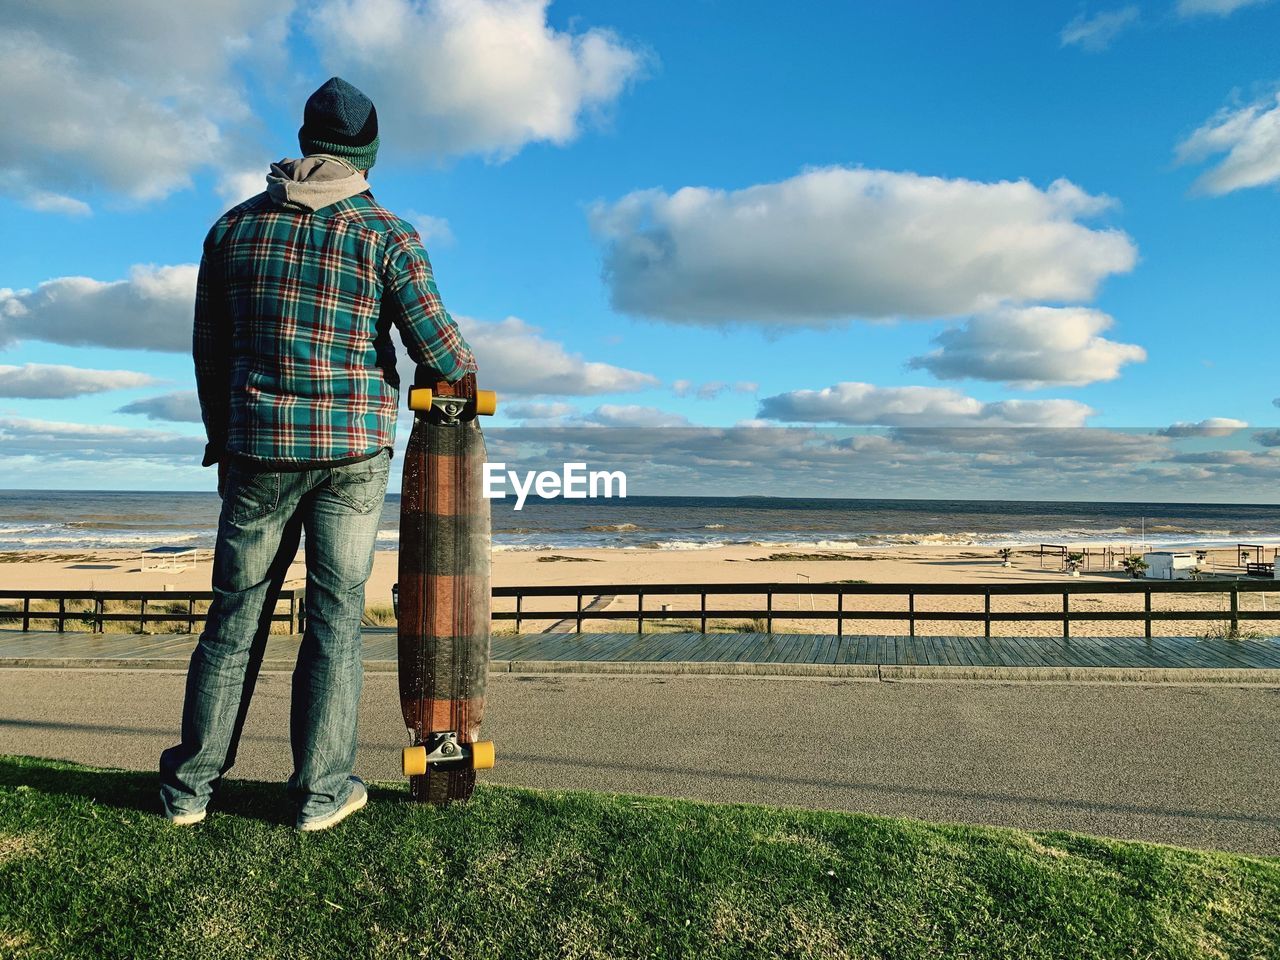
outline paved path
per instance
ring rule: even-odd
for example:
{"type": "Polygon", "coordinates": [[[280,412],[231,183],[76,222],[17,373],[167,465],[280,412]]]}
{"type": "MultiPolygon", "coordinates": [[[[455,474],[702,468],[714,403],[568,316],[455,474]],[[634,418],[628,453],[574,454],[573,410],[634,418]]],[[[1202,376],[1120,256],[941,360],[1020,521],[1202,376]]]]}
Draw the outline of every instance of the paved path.
{"type": "MultiPolygon", "coordinates": [[[[1218,680],[1280,683],[1280,640],[1272,638],[1241,640],[1174,638],[1023,638],[855,636],[842,638],[833,634],[543,633],[495,635],[492,642],[493,670],[511,672],[620,672],[792,674],[884,678],[1059,679],[1218,680]]],[[[104,666],[171,667],[184,666],[196,637],[190,634],[150,635],[0,631],[0,666],[104,666]]],[[[394,628],[365,628],[364,659],[369,670],[395,669],[396,637],[394,628]]],[[[272,637],[266,654],[268,665],[289,670],[297,654],[297,637],[272,637]]]]}
{"type": "MultiPolygon", "coordinates": [[[[541,788],[602,790],[829,808],[1040,829],[1062,829],[1272,855],[1280,855],[1280,689],[1260,685],[879,683],[852,680],[747,677],[494,674],[490,678],[490,710],[485,729],[498,743],[498,766],[485,780],[541,788]]],[[[136,769],[151,769],[160,750],[174,741],[184,676],[170,671],[0,669],[0,753],[33,754],[136,769]]],[[[289,771],[287,731],[288,674],[263,675],[250,715],[237,776],[282,781],[289,771]]],[[[399,748],[404,742],[394,674],[374,672],[365,681],[358,772],[372,778],[397,780],[399,748]]]]}

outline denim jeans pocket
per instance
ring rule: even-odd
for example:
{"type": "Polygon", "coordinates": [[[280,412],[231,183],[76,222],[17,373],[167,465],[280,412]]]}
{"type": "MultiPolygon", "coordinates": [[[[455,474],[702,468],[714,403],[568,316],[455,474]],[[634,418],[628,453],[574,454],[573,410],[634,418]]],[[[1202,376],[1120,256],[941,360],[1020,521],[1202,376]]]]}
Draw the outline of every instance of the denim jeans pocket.
{"type": "Polygon", "coordinates": [[[374,457],[356,463],[334,468],[330,474],[329,487],[335,496],[360,513],[368,513],[375,509],[384,499],[388,481],[390,456],[384,451],[374,457]]]}
{"type": "Polygon", "coordinates": [[[237,523],[246,523],[261,518],[275,509],[279,501],[281,482],[279,473],[272,471],[255,471],[233,464],[228,482],[229,512],[230,519],[237,523]]]}

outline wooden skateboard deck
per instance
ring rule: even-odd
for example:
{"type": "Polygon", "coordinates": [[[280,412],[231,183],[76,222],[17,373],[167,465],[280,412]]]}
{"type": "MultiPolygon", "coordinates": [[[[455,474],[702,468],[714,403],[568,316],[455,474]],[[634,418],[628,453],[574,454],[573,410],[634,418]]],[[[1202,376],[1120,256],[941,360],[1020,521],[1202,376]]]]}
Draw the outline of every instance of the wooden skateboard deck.
{"type": "Polygon", "coordinates": [[[476,414],[493,412],[497,400],[490,391],[476,391],[473,376],[457,384],[410,391],[410,407],[417,411],[404,462],[399,551],[398,614],[398,670],[401,707],[412,745],[404,750],[403,765],[413,799],[439,804],[471,797],[476,770],[493,766],[493,743],[478,740],[483,719],[490,636],[490,504],[483,496],[484,439],[476,414]]]}

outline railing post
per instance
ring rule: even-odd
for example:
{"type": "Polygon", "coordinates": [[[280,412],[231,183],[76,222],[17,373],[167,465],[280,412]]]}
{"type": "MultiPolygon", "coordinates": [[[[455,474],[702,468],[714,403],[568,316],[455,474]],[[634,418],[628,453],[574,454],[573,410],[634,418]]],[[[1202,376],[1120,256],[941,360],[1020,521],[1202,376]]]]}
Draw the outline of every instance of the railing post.
{"type": "Polygon", "coordinates": [[[915,611],[915,593],[908,593],[908,606],[909,636],[914,638],[916,634],[915,611]]]}
{"type": "Polygon", "coordinates": [[[30,618],[30,597],[23,597],[23,607],[22,630],[25,632],[29,630],[30,618]]]}
{"type": "Polygon", "coordinates": [[[1230,594],[1230,599],[1231,625],[1230,629],[1232,638],[1238,637],[1239,629],[1239,602],[1238,581],[1232,583],[1230,594]]]}
{"type": "Polygon", "coordinates": [[[95,605],[95,612],[96,632],[104,632],[105,599],[98,596],[94,601],[95,605]]]}
{"type": "Polygon", "coordinates": [[[194,597],[189,597],[188,600],[187,625],[187,633],[189,634],[194,632],[194,625],[195,615],[194,611],[195,601],[194,597]]]}
{"type": "Polygon", "coordinates": [[[58,604],[58,612],[59,616],[58,621],[57,631],[61,633],[65,632],[65,597],[59,597],[58,604]]]}
{"type": "Polygon", "coordinates": [[[984,637],[989,640],[991,636],[991,595],[989,589],[984,592],[984,637]]]}
{"type": "Polygon", "coordinates": [[[642,635],[644,622],[643,613],[643,607],[644,593],[637,593],[637,633],[642,635]]]}
{"type": "Polygon", "coordinates": [[[1069,641],[1070,637],[1069,599],[1070,595],[1067,591],[1062,593],[1062,607],[1063,617],[1062,621],[1063,627],[1063,639],[1069,641]]]}
{"type": "Polygon", "coordinates": [[[140,599],[140,622],[139,620],[140,633],[146,633],[147,604],[147,600],[145,596],[140,599]]]}
{"type": "Polygon", "coordinates": [[[516,616],[515,621],[516,633],[519,634],[521,630],[522,615],[522,606],[523,594],[516,594],[516,616]]]}
{"type": "Polygon", "coordinates": [[[707,631],[707,615],[706,610],[707,592],[702,592],[700,596],[700,630],[701,634],[705,635],[707,631]]]}
{"type": "Polygon", "coordinates": [[[772,614],[773,608],[772,603],[773,595],[771,590],[766,590],[766,633],[772,634],[773,619],[772,614]]]}
{"type": "Polygon", "coordinates": [[[843,638],[843,602],[844,594],[840,592],[837,596],[837,637],[843,638]]]}
{"type": "Polygon", "coordinates": [[[583,595],[580,589],[576,592],[576,633],[582,634],[582,627],[583,595]]]}
{"type": "Polygon", "coordinates": [[[1150,640],[1153,634],[1152,625],[1152,593],[1149,587],[1144,592],[1145,622],[1144,621],[1145,635],[1146,640],[1150,640]]]}

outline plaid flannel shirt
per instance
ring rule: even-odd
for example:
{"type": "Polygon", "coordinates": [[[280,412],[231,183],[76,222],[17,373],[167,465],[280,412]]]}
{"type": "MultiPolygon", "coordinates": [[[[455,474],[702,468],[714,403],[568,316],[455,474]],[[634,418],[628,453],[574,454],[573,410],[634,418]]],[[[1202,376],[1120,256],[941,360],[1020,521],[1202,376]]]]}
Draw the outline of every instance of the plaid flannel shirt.
{"type": "Polygon", "coordinates": [[[281,208],[264,193],[232,209],[215,224],[205,241],[195,303],[193,346],[198,395],[208,438],[205,466],[229,453],[284,467],[342,462],[370,455],[394,443],[399,391],[390,326],[396,326],[412,360],[438,379],[454,382],[476,369],[471,351],[442,303],[425,250],[414,228],[379,205],[367,192],[308,213],[281,208]]]}

